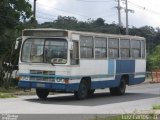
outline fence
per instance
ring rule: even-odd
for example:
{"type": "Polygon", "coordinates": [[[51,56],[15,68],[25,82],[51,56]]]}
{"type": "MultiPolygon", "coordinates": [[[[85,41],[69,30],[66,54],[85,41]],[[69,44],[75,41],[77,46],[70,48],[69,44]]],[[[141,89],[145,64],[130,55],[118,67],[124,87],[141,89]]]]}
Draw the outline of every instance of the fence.
{"type": "Polygon", "coordinates": [[[160,83],[160,69],[156,69],[158,70],[151,71],[151,75],[152,79],[151,83],[160,83]]]}

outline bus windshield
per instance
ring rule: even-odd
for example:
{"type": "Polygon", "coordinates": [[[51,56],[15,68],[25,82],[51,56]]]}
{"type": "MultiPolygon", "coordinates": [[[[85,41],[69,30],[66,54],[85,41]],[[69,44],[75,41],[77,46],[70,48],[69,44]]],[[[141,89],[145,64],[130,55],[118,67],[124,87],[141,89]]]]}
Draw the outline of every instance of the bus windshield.
{"type": "Polygon", "coordinates": [[[26,62],[39,63],[51,63],[51,61],[54,61],[55,64],[63,64],[67,63],[67,40],[59,38],[51,38],[47,39],[35,38],[31,38],[26,40],[25,41],[23,45],[22,52],[22,62],[26,62]]]}

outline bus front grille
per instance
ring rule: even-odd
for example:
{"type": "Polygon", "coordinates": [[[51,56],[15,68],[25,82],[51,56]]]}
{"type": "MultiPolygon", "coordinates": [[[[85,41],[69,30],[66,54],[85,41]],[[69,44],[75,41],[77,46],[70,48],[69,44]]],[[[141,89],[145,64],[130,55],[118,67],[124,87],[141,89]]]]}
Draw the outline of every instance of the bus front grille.
{"type": "Polygon", "coordinates": [[[51,82],[55,82],[55,78],[50,76],[55,75],[55,71],[49,71],[35,70],[30,70],[30,74],[34,75],[32,76],[30,76],[30,80],[37,81],[44,81],[51,82]],[[44,75],[44,76],[43,77],[43,75],[44,75]],[[47,75],[48,75],[48,76],[47,77],[47,75]]]}

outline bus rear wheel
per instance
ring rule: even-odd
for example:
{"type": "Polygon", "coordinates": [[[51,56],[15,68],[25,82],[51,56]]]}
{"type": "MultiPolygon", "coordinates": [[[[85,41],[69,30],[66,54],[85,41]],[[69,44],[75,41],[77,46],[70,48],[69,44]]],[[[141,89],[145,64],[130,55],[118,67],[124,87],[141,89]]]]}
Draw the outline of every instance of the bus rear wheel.
{"type": "Polygon", "coordinates": [[[83,81],[82,81],[79,86],[79,87],[78,91],[75,91],[74,94],[75,98],[79,100],[84,99],[88,96],[88,87],[87,82],[83,81]]]}
{"type": "Polygon", "coordinates": [[[111,95],[124,95],[125,93],[126,88],[126,84],[124,78],[122,78],[120,82],[120,85],[117,87],[110,88],[110,91],[111,95]]]}
{"type": "Polygon", "coordinates": [[[49,90],[45,89],[41,89],[37,88],[36,91],[37,96],[41,99],[46,99],[49,94],[49,90]]]}

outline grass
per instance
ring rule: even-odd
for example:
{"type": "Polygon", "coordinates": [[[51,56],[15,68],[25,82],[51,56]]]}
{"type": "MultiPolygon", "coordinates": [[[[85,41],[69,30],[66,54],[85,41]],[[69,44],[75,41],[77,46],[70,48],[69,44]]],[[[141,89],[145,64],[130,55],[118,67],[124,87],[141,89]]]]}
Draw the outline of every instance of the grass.
{"type": "Polygon", "coordinates": [[[6,93],[0,92],[0,98],[16,98],[16,95],[10,93],[6,93]]]}
{"type": "Polygon", "coordinates": [[[155,106],[154,104],[152,108],[155,110],[160,110],[160,104],[155,104],[155,106]]]}
{"type": "Polygon", "coordinates": [[[12,87],[8,89],[6,89],[2,87],[0,87],[0,98],[15,98],[19,95],[34,95],[35,93],[35,92],[33,89],[32,92],[31,92],[27,91],[29,92],[24,92],[24,90],[23,89],[19,89],[15,87],[12,87]]]}
{"type": "Polygon", "coordinates": [[[4,87],[0,87],[0,92],[3,93],[14,93],[20,91],[20,90],[14,87],[8,88],[10,89],[5,89],[4,87]]]}
{"type": "Polygon", "coordinates": [[[16,98],[16,97],[15,93],[19,90],[15,88],[6,89],[2,87],[0,87],[0,98],[16,98]]]}

